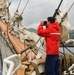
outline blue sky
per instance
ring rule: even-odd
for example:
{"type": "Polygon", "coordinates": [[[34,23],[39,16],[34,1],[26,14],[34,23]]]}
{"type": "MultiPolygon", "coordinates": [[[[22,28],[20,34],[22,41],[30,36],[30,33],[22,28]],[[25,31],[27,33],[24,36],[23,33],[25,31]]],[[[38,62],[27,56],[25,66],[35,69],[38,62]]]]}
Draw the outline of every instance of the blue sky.
{"type": "MultiPolygon", "coordinates": [[[[58,6],[61,0],[29,0],[28,4],[22,16],[23,16],[23,26],[24,24],[26,28],[33,28],[37,29],[38,25],[39,25],[40,21],[47,20],[45,19],[49,16],[52,16],[54,14],[55,10],[58,6]]],[[[70,7],[74,1],[74,0],[63,0],[63,2],[60,8],[61,11],[67,11],[70,7]]],[[[73,6],[69,12],[68,15],[68,20],[71,25],[71,29],[74,29],[74,4],[73,6]]],[[[20,0],[14,0],[13,1],[10,7],[10,12],[12,16],[13,16],[13,15],[16,10],[20,0]]],[[[28,0],[21,0],[22,1],[19,8],[19,9],[20,14],[23,9],[25,5],[28,0]]],[[[8,0],[10,1],[12,0],[8,0]]]]}

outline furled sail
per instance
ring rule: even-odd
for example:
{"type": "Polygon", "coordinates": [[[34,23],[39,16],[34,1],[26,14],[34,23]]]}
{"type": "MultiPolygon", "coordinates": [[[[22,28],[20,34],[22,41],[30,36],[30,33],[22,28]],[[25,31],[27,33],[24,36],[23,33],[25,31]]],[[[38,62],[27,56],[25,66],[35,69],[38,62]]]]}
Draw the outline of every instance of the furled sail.
{"type": "Polygon", "coordinates": [[[61,22],[61,25],[60,24],[61,29],[61,41],[64,42],[68,40],[69,38],[69,34],[71,27],[70,23],[68,21],[68,13],[67,15],[66,12],[58,11],[58,14],[56,16],[56,21],[58,21],[60,23],[61,22]],[[63,18],[65,14],[66,14],[66,16],[64,19],[63,18]],[[61,21],[62,19],[63,19],[62,23],[61,21]]]}

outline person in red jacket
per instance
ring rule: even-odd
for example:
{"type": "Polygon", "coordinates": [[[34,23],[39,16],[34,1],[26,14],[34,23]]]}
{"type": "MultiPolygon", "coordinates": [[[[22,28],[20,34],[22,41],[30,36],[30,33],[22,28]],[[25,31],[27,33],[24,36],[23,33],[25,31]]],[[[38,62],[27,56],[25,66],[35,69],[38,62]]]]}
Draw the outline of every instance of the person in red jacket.
{"type": "Polygon", "coordinates": [[[38,35],[44,37],[45,37],[46,45],[46,58],[45,67],[45,71],[46,75],[60,75],[59,67],[60,67],[59,53],[59,49],[60,35],[60,27],[58,22],[55,22],[55,18],[53,17],[49,17],[48,16],[47,21],[41,22],[39,26],[38,27],[38,35]],[[46,28],[42,27],[45,26],[46,26],[46,28]]]}

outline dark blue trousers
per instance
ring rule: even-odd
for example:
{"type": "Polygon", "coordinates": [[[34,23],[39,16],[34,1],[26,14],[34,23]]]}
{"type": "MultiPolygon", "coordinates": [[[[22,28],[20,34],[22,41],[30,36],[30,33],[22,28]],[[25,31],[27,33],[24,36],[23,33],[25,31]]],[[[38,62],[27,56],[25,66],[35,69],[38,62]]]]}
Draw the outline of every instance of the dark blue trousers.
{"type": "Polygon", "coordinates": [[[60,69],[59,71],[60,64],[59,55],[47,55],[46,57],[45,70],[46,75],[60,75],[60,69]]]}

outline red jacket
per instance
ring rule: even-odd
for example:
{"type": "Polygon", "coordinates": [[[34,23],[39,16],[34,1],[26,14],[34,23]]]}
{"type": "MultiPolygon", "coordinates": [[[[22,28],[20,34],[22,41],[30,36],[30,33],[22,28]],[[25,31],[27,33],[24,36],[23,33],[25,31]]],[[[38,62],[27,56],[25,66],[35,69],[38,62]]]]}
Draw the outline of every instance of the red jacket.
{"type": "Polygon", "coordinates": [[[56,23],[49,24],[47,28],[45,29],[43,29],[43,25],[41,24],[39,25],[38,30],[38,35],[43,36],[41,37],[45,37],[46,45],[46,54],[49,55],[54,55],[59,54],[59,49],[60,35],[60,27],[58,23],[59,22],[54,22],[56,23]]]}

